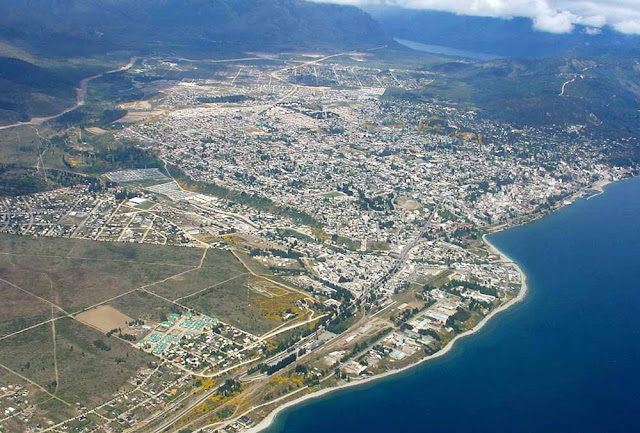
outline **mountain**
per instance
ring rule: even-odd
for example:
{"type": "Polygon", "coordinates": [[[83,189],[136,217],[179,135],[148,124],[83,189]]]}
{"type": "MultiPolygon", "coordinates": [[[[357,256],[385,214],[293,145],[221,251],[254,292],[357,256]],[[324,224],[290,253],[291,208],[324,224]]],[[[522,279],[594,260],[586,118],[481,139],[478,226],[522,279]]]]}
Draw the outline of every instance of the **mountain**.
{"type": "Polygon", "coordinates": [[[560,128],[564,130],[579,130],[583,133],[595,137],[637,141],[640,134],[640,85],[640,59],[613,55],[588,58],[558,57],[539,59],[502,59],[486,62],[454,61],[435,66],[430,70],[436,74],[433,84],[417,90],[388,89],[384,97],[391,99],[401,99],[413,101],[439,101],[477,112],[482,115],[518,126],[532,126],[544,128],[560,128]]]}
{"type": "Polygon", "coordinates": [[[73,104],[75,97],[75,87],[77,83],[70,77],[59,74],[46,68],[40,67],[19,59],[4,57],[0,57],[0,123],[11,123],[27,120],[32,116],[46,115],[52,112],[59,111],[73,104]]]}
{"type": "Polygon", "coordinates": [[[5,0],[0,3],[0,125],[28,119],[34,116],[47,115],[72,105],[75,97],[74,88],[82,76],[90,75],[87,71],[109,62],[108,54],[119,53],[121,63],[129,55],[163,54],[199,57],[227,56],[248,51],[335,51],[369,48],[393,42],[368,14],[354,7],[314,3],[301,0],[5,0]],[[92,58],[87,63],[78,58],[92,58]]]}
{"type": "Polygon", "coordinates": [[[326,50],[366,48],[388,43],[389,39],[377,23],[366,13],[354,7],[315,3],[302,0],[5,0],[0,7],[0,38],[15,43],[26,43],[42,52],[57,53],[64,55],[71,53],[88,53],[126,49],[147,52],[177,53],[196,52],[255,50],[299,50],[303,49],[326,50]]]}
{"type": "Polygon", "coordinates": [[[523,18],[502,19],[498,18],[465,16],[444,12],[420,10],[412,10],[395,7],[371,7],[366,9],[390,36],[431,45],[443,46],[462,50],[508,57],[527,58],[535,58],[567,55],[580,56],[594,56],[604,54],[626,54],[630,52],[640,53],[640,37],[620,34],[607,27],[600,30],[577,26],[571,34],[553,34],[534,30],[531,19],[523,18]]]}

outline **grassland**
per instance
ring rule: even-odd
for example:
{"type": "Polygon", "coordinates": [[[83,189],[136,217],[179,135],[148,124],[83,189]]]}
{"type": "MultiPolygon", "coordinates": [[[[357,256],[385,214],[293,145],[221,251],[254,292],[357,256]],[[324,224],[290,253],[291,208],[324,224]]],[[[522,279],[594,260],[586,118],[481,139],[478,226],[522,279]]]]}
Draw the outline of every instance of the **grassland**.
{"type": "MultiPolygon", "coordinates": [[[[91,321],[79,322],[74,315],[90,306],[115,303],[122,297],[128,297],[127,304],[132,304],[133,295],[148,286],[186,271],[198,269],[205,250],[183,248],[101,243],[67,239],[42,239],[4,235],[0,239],[0,365],[5,383],[26,383],[37,392],[37,399],[31,398],[38,408],[54,419],[58,416],[66,419],[79,401],[90,408],[112,397],[114,393],[129,388],[128,380],[153,358],[128,343],[115,337],[107,338],[103,329],[91,327],[91,321]]],[[[154,304],[145,299],[138,306],[154,313],[154,304]]],[[[147,296],[162,303],[166,302],[150,294],[143,292],[147,296]]]]}
{"type": "Polygon", "coordinates": [[[147,322],[160,322],[172,313],[181,313],[185,310],[167,300],[158,297],[149,292],[141,291],[136,291],[120,297],[110,302],[109,305],[115,308],[122,313],[137,320],[143,320],[147,322]]]}
{"type": "Polygon", "coordinates": [[[23,126],[6,130],[0,135],[0,159],[3,164],[17,164],[31,166],[35,166],[37,159],[40,142],[35,129],[27,126],[23,126]]]}
{"type": "Polygon", "coordinates": [[[116,392],[129,386],[126,381],[139,369],[152,359],[149,355],[134,348],[127,343],[117,338],[107,338],[101,333],[70,318],[63,318],[55,322],[55,352],[53,342],[51,325],[41,326],[0,341],[0,363],[39,385],[59,402],[71,408],[77,401],[87,405],[94,405],[102,403],[116,392]],[[104,341],[108,351],[99,348],[93,343],[99,340],[104,341]]]}
{"type": "Polygon", "coordinates": [[[186,306],[196,309],[246,331],[259,335],[264,334],[283,323],[282,317],[288,309],[299,314],[303,313],[300,309],[293,305],[295,301],[304,298],[300,294],[288,291],[284,294],[278,293],[281,289],[277,286],[273,286],[276,296],[268,296],[254,288],[257,283],[256,278],[250,275],[246,275],[222,284],[209,291],[187,298],[182,301],[186,306]]]}
{"type": "Polygon", "coordinates": [[[223,250],[209,250],[205,259],[199,269],[193,271],[176,277],[153,286],[149,288],[152,292],[173,300],[211,289],[214,289],[217,284],[228,280],[237,278],[248,273],[242,265],[230,252],[223,250]]]}
{"type": "MultiPolygon", "coordinates": [[[[131,261],[123,256],[119,259],[107,260],[96,257],[69,258],[58,254],[50,256],[34,255],[15,255],[7,252],[5,248],[1,247],[4,254],[0,257],[0,281],[9,282],[17,289],[42,303],[52,303],[66,312],[74,313],[147,284],[166,278],[178,272],[185,267],[179,266],[177,272],[175,267],[162,264],[150,264],[131,261]]],[[[0,305],[0,314],[5,309],[0,305]]]]}
{"type": "Polygon", "coordinates": [[[242,262],[234,254],[226,250],[99,242],[69,239],[45,239],[0,235],[0,374],[10,383],[21,383],[33,390],[38,410],[52,419],[65,419],[73,415],[77,401],[91,408],[112,398],[115,393],[131,389],[130,377],[155,358],[136,348],[132,343],[105,335],[108,319],[118,320],[119,326],[131,319],[141,319],[151,324],[164,320],[171,313],[194,309],[254,334],[265,334],[286,323],[283,317],[288,312],[298,316],[290,322],[307,318],[309,314],[297,304],[305,295],[272,279],[261,266],[245,255],[242,262]],[[93,317],[101,311],[109,311],[109,317],[93,317]]]}

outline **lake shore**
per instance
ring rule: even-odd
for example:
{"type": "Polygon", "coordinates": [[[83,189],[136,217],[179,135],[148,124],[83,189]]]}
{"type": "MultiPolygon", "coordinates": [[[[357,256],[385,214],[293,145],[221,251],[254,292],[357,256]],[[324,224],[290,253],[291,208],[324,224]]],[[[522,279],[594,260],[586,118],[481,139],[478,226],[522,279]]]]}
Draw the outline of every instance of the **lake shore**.
{"type": "Polygon", "coordinates": [[[483,240],[493,254],[499,256],[502,262],[512,265],[520,274],[521,278],[521,287],[517,296],[494,310],[471,329],[455,336],[446,346],[439,351],[420,360],[412,364],[396,370],[392,370],[379,375],[338,386],[324,389],[317,392],[305,395],[290,401],[276,408],[271,412],[258,424],[245,430],[248,433],[257,433],[266,429],[272,425],[277,415],[286,409],[312,399],[318,398],[332,392],[362,385],[394,375],[404,372],[429,361],[443,356],[450,352],[454,347],[457,341],[463,338],[474,334],[481,330],[493,317],[517,304],[525,299],[528,289],[526,280],[526,276],[517,263],[496,247],[488,240],[485,234],[483,240]]]}
{"type": "MultiPolygon", "coordinates": [[[[412,364],[396,370],[392,370],[372,377],[325,389],[298,397],[277,407],[256,425],[243,430],[248,433],[258,433],[270,427],[278,415],[286,409],[302,403],[336,391],[366,384],[381,379],[402,373],[429,361],[446,355],[453,349],[457,341],[480,331],[492,318],[524,300],[528,291],[527,277],[518,264],[506,254],[489,241],[488,236],[492,234],[534,222],[563,208],[572,203],[578,198],[583,196],[590,191],[597,191],[598,195],[603,193],[607,186],[615,182],[607,180],[601,180],[572,194],[569,201],[562,202],[549,212],[537,213],[524,221],[507,223],[499,226],[493,227],[490,233],[482,236],[484,242],[492,254],[498,256],[503,263],[510,265],[519,272],[521,279],[521,287],[517,296],[494,310],[480,321],[475,327],[456,336],[441,350],[412,364]]],[[[263,407],[278,402],[275,401],[259,406],[263,407]]],[[[230,421],[238,421],[239,416],[230,421]]],[[[206,426],[196,431],[201,432],[206,426]]],[[[296,392],[304,392],[303,388],[296,392]]],[[[288,396],[282,396],[283,401],[288,396]]],[[[223,424],[229,424],[229,420],[223,424]]]]}

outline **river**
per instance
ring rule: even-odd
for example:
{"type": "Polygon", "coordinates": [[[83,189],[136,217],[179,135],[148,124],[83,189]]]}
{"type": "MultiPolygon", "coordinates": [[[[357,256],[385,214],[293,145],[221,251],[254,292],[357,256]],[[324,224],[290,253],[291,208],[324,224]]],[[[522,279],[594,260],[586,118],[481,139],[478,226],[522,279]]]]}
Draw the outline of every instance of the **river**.
{"type": "Polygon", "coordinates": [[[270,433],[439,432],[630,432],[640,431],[640,224],[640,178],[609,185],[605,193],[589,200],[583,199],[534,223],[493,235],[491,241],[519,264],[527,275],[529,291],[525,300],[494,318],[478,333],[460,341],[449,354],[401,374],[329,394],[283,411],[266,432],[270,433]]]}

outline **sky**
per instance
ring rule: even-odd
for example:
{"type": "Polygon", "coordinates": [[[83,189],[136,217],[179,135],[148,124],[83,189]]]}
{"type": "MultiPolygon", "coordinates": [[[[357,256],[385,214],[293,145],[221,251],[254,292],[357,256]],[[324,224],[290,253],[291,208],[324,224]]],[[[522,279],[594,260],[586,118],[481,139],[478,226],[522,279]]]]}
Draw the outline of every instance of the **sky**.
{"type": "Polygon", "coordinates": [[[534,29],[552,33],[570,33],[576,25],[587,26],[591,34],[596,34],[599,28],[608,25],[622,33],[640,35],[640,0],[314,0],[318,1],[352,5],[358,6],[379,5],[400,6],[405,8],[443,11],[466,15],[507,18],[516,17],[524,17],[532,19],[534,29]]]}

